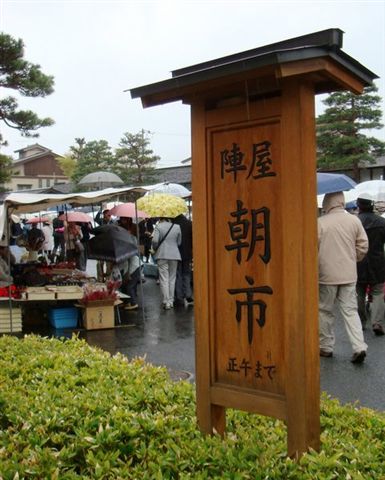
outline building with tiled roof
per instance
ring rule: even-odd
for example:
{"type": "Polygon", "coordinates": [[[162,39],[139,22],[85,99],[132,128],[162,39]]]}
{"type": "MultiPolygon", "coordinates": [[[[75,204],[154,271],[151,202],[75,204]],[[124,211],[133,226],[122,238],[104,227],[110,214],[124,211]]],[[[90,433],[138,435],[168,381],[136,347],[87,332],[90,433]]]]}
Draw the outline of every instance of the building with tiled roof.
{"type": "Polygon", "coordinates": [[[61,156],[55,153],[51,150],[38,144],[33,144],[21,149],[14,151],[18,153],[18,157],[13,164],[13,173],[10,181],[3,186],[8,190],[13,191],[26,190],[48,188],[58,184],[68,183],[69,179],[64,174],[60,167],[58,160],[61,156]]]}

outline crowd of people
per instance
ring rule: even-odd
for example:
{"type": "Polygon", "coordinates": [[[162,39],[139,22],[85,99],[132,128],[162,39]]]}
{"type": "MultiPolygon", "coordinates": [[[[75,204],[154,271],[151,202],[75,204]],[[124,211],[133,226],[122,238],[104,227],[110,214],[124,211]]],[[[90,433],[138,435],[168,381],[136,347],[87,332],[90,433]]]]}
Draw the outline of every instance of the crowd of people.
{"type": "MultiPolygon", "coordinates": [[[[133,240],[139,239],[138,250],[138,255],[133,255],[126,261],[119,265],[121,280],[121,291],[129,296],[130,300],[125,307],[126,310],[138,310],[138,294],[137,289],[142,277],[139,256],[144,264],[154,260],[158,269],[158,279],[162,300],[162,307],[167,310],[177,306],[188,304],[193,305],[192,282],[192,221],[182,214],[175,218],[145,218],[136,225],[131,217],[120,217],[117,223],[131,235],[133,240]]],[[[109,209],[106,209],[97,213],[95,220],[100,226],[113,223],[109,209]]],[[[107,262],[98,262],[97,270],[101,276],[111,275],[112,265],[107,262]]]]}
{"type": "Polygon", "coordinates": [[[352,349],[351,362],[358,364],[364,362],[367,354],[367,344],[365,343],[363,331],[367,327],[369,315],[372,329],[375,335],[384,335],[383,323],[384,319],[385,246],[385,219],[374,212],[374,203],[369,195],[363,194],[357,201],[358,214],[346,212],[343,192],[325,194],[322,207],[324,214],[318,218],[319,299],[319,325],[320,357],[332,357],[335,343],[334,328],[336,304],[338,306],[352,349]]]}
{"type": "MultiPolygon", "coordinates": [[[[325,194],[322,207],[323,213],[318,219],[319,303],[319,333],[320,357],[332,357],[335,344],[334,326],[337,305],[343,321],[352,350],[352,363],[363,363],[368,351],[363,332],[369,325],[375,335],[380,336],[384,334],[385,233],[385,219],[374,212],[374,202],[365,194],[357,199],[357,212],[346,212],[343,192],[325,194]]],[[[94,221],[100,226],[114,223],[126,230],[138,252],[119,264],[97,261],[97,276],[100,281],[119,277],[120,290],[128,296],[129,302],[124,306],[128,310],[138,310],[138,286],[143,279],[142,266],[151,261],[157,265],[159,283],[163,309],[168,310],[175,307],[193,303],[192,274],[193,257],[191,220],[182,214],[174,218],[145,218],[136,225],[131,217],[122,217],[114,221],[108,209],[98,211],[94,221]]],[[[86,271],[88,243],[94,228],[91,223],[66,222],[61,219],[62,211],[52,222],[32,223],[21,222],[15,215],[11,217],[10,245],[17,243],[20,236],[25,237],[25,245],[31,251],[53,261],[66,259],[74,261],[78,269],[86,271]]],[[[5,276],[10,274],[7,270],[3,246],[0,266],[5,276]]]]}
{"type": "Polygon", "coordinates": [[[182,214],[175,218],[145,218],[136,225],[131,217],[121,217],[113,219],[109,209],[99,210],[95,218],[96,229],[91,223],[62,220],[64,212],[60,211],[52,223],[47,218],[40,222],[25,222],[22,227],[17,216],[12,220],[11,233],[11,244],[24,245],[29,252],[28,261],[41,261],[49,263],[57,263],[65,260],[73,262],[78,270],[86,271],[90,236],[96,233],[97,228],[106,225],[118,225],[126,231],[131,243],[137,247],[137,253],[119,263],[97,260],[96,271],[98,281],[104,282],[110,279],[117,283],[121,292],[127,295],[129,299],[124,308],[130,310],[138,310],[138,284],[144,280],[142,265],[149,262],[156,263],[163,308],[167,310],[177,306],[193,304],[192,281],[192,221],[182,214]],[[20,243],[20,236],[24,240],[20,243]]]}

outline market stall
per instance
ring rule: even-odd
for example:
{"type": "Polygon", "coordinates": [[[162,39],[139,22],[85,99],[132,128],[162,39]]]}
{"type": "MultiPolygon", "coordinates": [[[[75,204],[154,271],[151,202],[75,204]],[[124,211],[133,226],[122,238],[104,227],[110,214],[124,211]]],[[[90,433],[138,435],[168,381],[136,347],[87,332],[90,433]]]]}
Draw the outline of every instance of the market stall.
{"type": "MultiPolygon", "coordinates": [[[[14,283],[6,285],[0,293],[1,302],[0,307],[1,320],[0,333],[8,332],[13,333],[21,330],[20,312],[37,302],[49,305],[49,311],[53,313],[50,322],[55,326],[61,322],[56,322],[54,313],[62,308],[69,308],[76,303],[83,309],[84,316],[91,317],[87,314],[89,306],[79,303],[84,297],[84,287],[93,288],[97,294],[104,298],[98,298],[99,307],[114,307],[119,300],[109,293],[106,285],[97,284],[96,279],[88,276],[84,273],[74,268],[74,264],[68,262],[52,265],[44,265],[36,261],[13,265],[12,270],[15,277],[14,283]],[[8,309],[8,314],[5,313],[4,309],[8,309]]],[[[48,208],[64,204],[75,206],[95,204],[116,199],[129,192],[145,193],[153,187],[143,187],[108,188],[103,190],[83,193],[61,194],[10,193],[0,207],[0,239],[3,238],[3,243],[9,236],[9,219],[11,214],[20,213],[40,212],[48,208]]],[[[97,315],[100,321],[106,314],[106,309],[98,308],[97,315]]],[[[11,264],[10,253],[9,252],[8,262],[10,270],[11,264]]]]}
{"type": "MultiPolygon", "coordinates": [[[[114,308],[118,315],[117,306],[124,295],[120,294],[116,297],[105,284],[98,284],[95,278],[90,277],[76,268],[74,264],[67,261],[61,264],[45,265],[39,263],[39,258],[34,260],[14,265],[13,270],[15,277],[14,283],[8,285],[7,290],[0,292],[0,309],[8,308],[8,324],[1,323],[0,333],[21,331],[20,311],[25,311],[29,306],[38,304],[49,306],[49,321],[54,326],[63,325],[60,315],[64,311],[67,327],[69,318],[79,326],[79,315],[75,315],[75,310],[62,310],[75,307],[81,310],[82,325],[91,328],[102,328],[106,325],[111,326],[114,308]],[[90,288],[95,290],[98,299],[89,299],[84,293],[85,289],[90,293],[90,288]]],[[[159,206],[166,204],[162,199],[162,192],[170,188],[170,184],[166,182],[160,184],[137,187],[107,188],[97,191],[66,194],[27,193],[21,192],[8,194],[0,208],[0,239],[9,239],[9,220],[11,215],[29,214],[36,212],[42,213],[50,208],[65,205],[74,208],[118,200],[128,193],[147,194],[146,202],[151,200],[159,206]]],[[[110,239],[104,243],[106,248],[96,249],[95,237],[89,242],[90,252],[89,258],[100,260],[117,262],[125,256],[120,251],[124,245],[124,251],[131,255],[132,250],[128,250],[121,239],[115,242],[110,239]],[[109,252],[106,246],[115,248],[113,253],[109,252]]],[[[130,215],[126,212],[116,213],[118,216],[138,216],[136,205],[132,204],[135,208],[130,210],[130,215]]],[[[74,213],[66,212],[63,218],[70,223],[74,213]]],[[[184,191],[173,195],[184,196],[192,192],[184,191]]],[[[77,221],[82,214],[89,221],[87,215],[76,212],[77,221]]],[[[129,204],[122,204],[122,208],[126,209],[129,204]]],[[[101,227],[101,234],[108,235],[101,227]]],[[[178,198],[183,204],[183,208],[186,208],[183,200],[178,198]]],[[[9,255],[8,260],[9,268],[11,263],[9,255]]]]}

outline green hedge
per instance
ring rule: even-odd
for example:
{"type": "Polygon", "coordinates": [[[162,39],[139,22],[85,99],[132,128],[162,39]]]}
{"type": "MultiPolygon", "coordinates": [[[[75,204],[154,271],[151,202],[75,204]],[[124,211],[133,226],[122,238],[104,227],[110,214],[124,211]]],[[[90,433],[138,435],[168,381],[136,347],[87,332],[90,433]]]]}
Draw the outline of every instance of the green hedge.
{"type": "Polygon", "coordinates": [[[196,426],[194,388],[186,382],[171,383],[166,370],[152,366],[139,359],[130,362],[121,355],[114,356],[89,346],[79,339],[61,340],[29,336],[21,339],[4,335],[0,340],[0,479],[12,480],[27,478],[42,479],[188,479],[352,479],[385,479],[385,415],[367,409],[341,405],[336,401],[323,397],[322,402],[322,451],[308,453],[297,463],[286,457],[286,429],[281,421],[230,410],[228,414],[227,437],[223,439],[217,436],[202,436],[196,426]]]}

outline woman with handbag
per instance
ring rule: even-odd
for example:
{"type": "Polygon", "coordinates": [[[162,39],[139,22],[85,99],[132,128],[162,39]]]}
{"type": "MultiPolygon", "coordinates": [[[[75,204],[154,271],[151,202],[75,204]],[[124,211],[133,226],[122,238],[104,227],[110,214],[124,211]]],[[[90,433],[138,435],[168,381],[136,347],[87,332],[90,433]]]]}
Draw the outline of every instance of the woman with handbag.
{"type": "Polygon", "coordinates": [[[152,244],[153,256],[157,263],[159,276],[159,283],[162,296],[162,302],[163,308],[167,310],[173,307],[176,275],[178,262],[182,259],[178,248],[182,240],[182,236],[180,226],[171,222],[168,218],[160,218],[158,223],[154,228],[152,244]]]}

